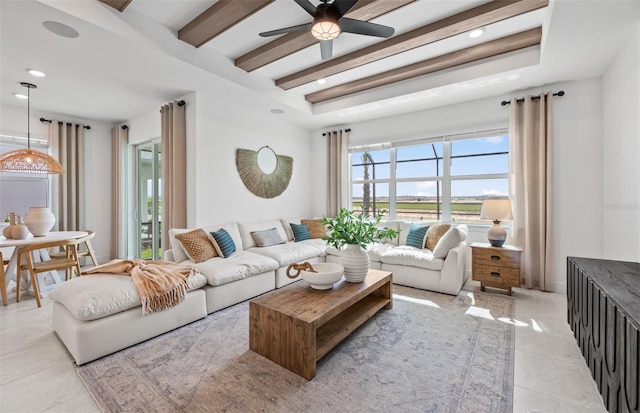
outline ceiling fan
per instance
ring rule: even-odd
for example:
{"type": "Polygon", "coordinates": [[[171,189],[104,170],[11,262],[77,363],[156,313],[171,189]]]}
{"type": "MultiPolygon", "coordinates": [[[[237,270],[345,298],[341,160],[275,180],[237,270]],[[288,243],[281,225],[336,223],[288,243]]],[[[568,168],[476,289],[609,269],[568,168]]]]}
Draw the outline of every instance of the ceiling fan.
{"type": "Polygon", "coordinates": [[[365,21],[342,17],[356,4],[358,0],[335,0],[329,4],[329,0],[321,0],[321,3],[316,7],[308,0],[294,0],[297,4],[310,14],[314,18],[313,22],[279,29],[260,33],[259,36],[266,37],[283,34],[296,31],[309,30],[314,37],[320,40],[321,56],[323,60],[331,59],[332,51],[333,39],[337,38],[342,32],[352,33],[386,38],[391,37],[394,33],[394,28],[365,21]]]}

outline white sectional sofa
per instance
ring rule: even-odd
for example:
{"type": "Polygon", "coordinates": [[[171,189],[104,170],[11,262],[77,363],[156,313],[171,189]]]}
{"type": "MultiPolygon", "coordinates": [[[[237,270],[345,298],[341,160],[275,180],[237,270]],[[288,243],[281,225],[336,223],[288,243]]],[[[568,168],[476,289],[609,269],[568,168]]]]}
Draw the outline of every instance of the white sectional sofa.
{"type": "MultiPolygon", "coordinates": [[[[248,223],[231,223],[201,228],[207,233],[224,229],[232,239],[236,250],[226,258],[216,257],[197,263],[191,260],[176,235],[189,232],[194,229],[170,229],[171,249],[164,252],[163,260],[194,265],[201,272],[190,280],[190,289],[184,302],[170,309],[143,316],[140,301],[129,277],[120,275],[94,275],[75,278],[56,287],[49,296],[53,301],[53,327],[76,361],[80,365],[205,317],[210,313],[297,281],[288,277],[285,272],[289,264],[301,262],[339,262],[339,251],[328,247],[323,239],[317,238],[296,242],[289,223],[300,223],[299,219],[277,219],[248,223]],[[274,228],[285,243],[258,247],[251,232],[270,230],[274,228]]],[[[409,223],[401,221],[386,221],[378,225],[401,230],[399,238],[370,246],[368,250],[371,260],[371,268],[392,271],[394,283],[456,295],[466,280],[466,225],[453,226],[441,239],[449,242],[438,244],[434,251],[405,246],[409,223]]]]}

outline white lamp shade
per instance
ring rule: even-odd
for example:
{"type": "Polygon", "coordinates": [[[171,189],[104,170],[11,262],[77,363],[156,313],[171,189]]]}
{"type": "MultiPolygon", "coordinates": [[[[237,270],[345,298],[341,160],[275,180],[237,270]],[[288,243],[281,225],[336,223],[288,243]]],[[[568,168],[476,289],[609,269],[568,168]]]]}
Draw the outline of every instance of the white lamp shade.
{"type": "Polygon", "coordinates": [[[488,199],[483,202],[480,218],[483,219],[489,219],[494,221],[498,221],[511,220],[512,218],[511,205],[509,199],[488,199]]]}

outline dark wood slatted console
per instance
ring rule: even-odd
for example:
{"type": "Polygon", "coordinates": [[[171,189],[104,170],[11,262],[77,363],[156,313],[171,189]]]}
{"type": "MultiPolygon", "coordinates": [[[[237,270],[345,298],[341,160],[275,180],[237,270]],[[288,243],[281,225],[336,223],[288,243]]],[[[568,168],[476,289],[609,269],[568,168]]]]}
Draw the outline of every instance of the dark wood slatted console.
{"type": "Polygon", "coordinates": [[[614,413],[640,413],[640,263],[569,257],[567,261],[567,285],[568,321],[583,355],[609,412],[614,413]]]}

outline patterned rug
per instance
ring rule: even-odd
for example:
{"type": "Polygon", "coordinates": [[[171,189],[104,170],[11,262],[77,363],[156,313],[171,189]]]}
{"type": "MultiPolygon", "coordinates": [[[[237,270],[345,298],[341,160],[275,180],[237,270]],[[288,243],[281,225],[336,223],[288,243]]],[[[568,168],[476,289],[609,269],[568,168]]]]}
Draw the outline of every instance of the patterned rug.
{"type": "Polygon", "coordinates": [[[215,313],[197,322],[77,368],[77,372],[102,410],[106,412],[428,412],[476,412],[507,413],[512,411],[514,347],[515,330],[513,324],[514,303],[511,297],[488,293],[462,291],[456,297],[394,285],[393,308],[378,313],[319,361],[316,377],[310,382],[248,350],[248,301],[215,313]]]}

